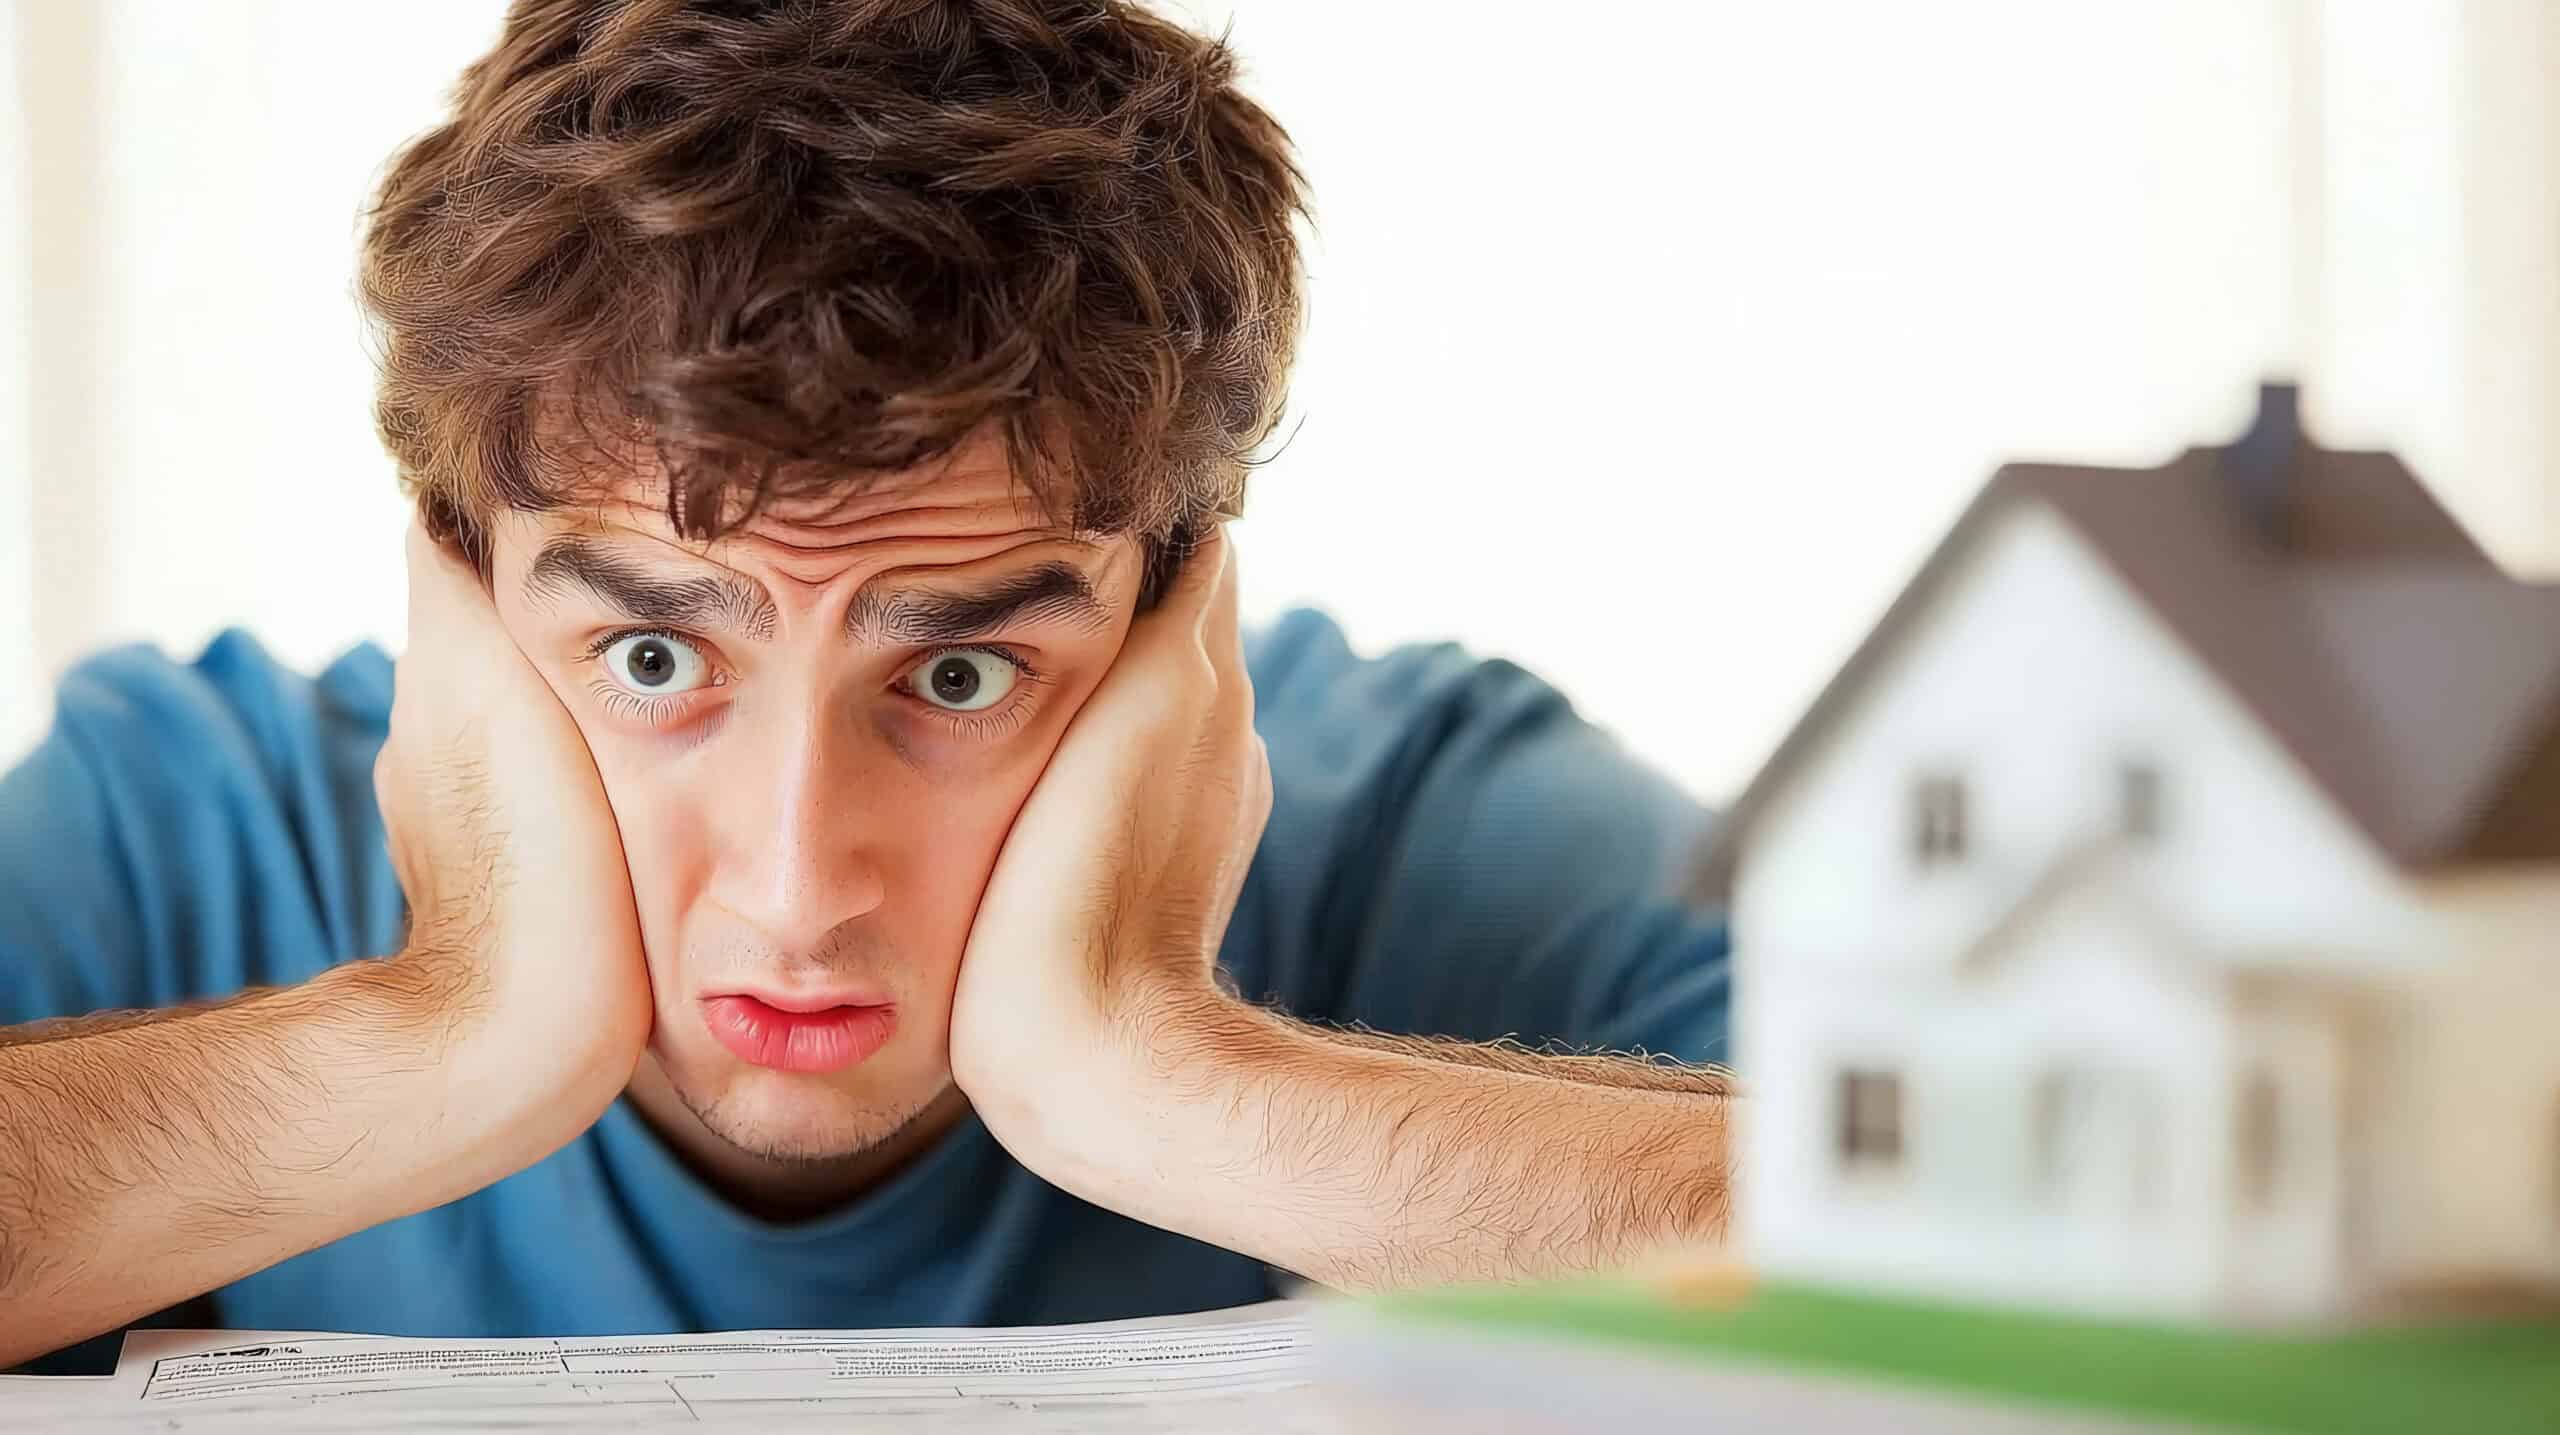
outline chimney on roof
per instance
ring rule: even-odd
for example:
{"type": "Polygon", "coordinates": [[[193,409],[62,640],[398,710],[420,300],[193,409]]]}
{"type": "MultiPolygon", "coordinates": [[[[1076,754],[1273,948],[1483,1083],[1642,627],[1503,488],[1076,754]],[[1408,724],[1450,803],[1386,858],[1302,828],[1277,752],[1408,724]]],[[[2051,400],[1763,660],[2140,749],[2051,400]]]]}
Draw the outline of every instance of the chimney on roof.
{"type": "Polygon", "coordinates": [[[2293,537],[2294,490],[2301,477],[2303,453],[2309,446],[2301,428],[2298,387],[2289,383],[2265,382],[2260,385],[2258,410],[2249,431],[2220,451],[2218,467],[2227,489],[2262,538],[2274,546],[2289,546],[2293,537]]]}

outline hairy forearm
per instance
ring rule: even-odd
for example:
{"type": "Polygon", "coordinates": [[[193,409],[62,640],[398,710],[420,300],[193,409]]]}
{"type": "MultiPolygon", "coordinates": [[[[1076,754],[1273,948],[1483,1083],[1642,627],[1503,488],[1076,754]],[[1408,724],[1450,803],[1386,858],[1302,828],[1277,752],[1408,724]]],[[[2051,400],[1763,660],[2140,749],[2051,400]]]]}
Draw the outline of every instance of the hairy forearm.
{"type": "Polygon", "coordinates": [[[1623,1089],[1716,1096],[1732,1095],[1735,1083],[1729,1070],[1717,1066],[1684,1064],[1668,1058],[1636,1053],[1531,1048],[1509,1037],[1490,1042],[1471,1042],[1453,1038],[1399,1035],[1356,1026],[1311,1028],[1329,1040],[1372,1050],[1544,1078],[1623,1089]]]}
{"type": "Polygon", "coordinates": [[[1728,1076],[1720,1070],[1599,1056],[1550,1056],[1515,1045],[1481,1046],[1315,1029],[1237,1002],[1179,1021],[1180,1041],[1143,1043],[1141,1086],[1156,1095],[1127,1121],[1056,1123],[1085,1149],[1050,1156],[1070,1187],[1091,1200],[1341,1288],[1380,1288],[1456,1280],[1522,1278],[1611,1267],[1653,1248],[1719,1240],[1728,1214],[1728,1076]]]}
{"type": "Polygon", "coordinates": [[[276,988],[256,988],[216,1000],[206,1000],[164,1008],[123,1009],[95,1012],[79,1016],[45,1018],[13,1027],[0,1028],[0,1049],[16,1046],[65,1041],[78,1037],[127,1031],[140,1026],[180,1020],[271,996],[276,988]]]}
{"type": "Polygon", "coordinates": [[[381,963],[355,963],[297,987],[262,990],[210,1006],[118,1014],[0,1031],[0,1367],[81,1340],[437,1198],[434,1139],[448,1101],[432,1066],[438,1031],[406,1014],[423,1009],[402,989],[406,973],[381,963]]]}

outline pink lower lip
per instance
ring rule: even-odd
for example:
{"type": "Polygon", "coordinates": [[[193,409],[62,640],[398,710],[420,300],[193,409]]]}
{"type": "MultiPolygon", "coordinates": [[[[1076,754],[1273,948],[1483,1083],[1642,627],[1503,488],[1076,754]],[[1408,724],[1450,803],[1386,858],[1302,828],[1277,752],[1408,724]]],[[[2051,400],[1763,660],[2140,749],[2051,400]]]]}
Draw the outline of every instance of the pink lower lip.
{"type": "Polygon", "coordinates": [[[805,1012],[783,1010],[751,996],[733,994],[710,997],[703,1002],[705,1023],[722,1045],[746,1062],[783,1071],[818,1073],[844,1069],[865,1060],[887,1043],[895,1028],[895,1008],[887,1005],[846,1005],[805,1012]]]}

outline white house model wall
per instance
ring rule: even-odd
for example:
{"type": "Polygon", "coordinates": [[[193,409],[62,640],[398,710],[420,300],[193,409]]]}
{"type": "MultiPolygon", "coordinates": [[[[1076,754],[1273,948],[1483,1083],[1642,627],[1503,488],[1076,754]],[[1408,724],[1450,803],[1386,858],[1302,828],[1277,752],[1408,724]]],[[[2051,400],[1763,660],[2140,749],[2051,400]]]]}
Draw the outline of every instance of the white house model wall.
{"type": "Polygon", "coordinates": [[[2389,1290],[2483,1276],[2560,1279],[2560,965],[2549,960],[2553,875],[2417,883],[2405,877],[2079,533],[2041,501],[2023,498],[1990,515],[1753,819],[1733,874],[1738,1061],[1753,1083],[1737,1217],[1750,1260],[1772,1276],[2096,1312],[2202,1318],[2300,1318],[2342,1314],[2389,1290]],[[2494,1053],[2467,1052],[2466,1032],[2496,1030],[2494,1053]],[[2466,1178],[2497,1169],[2497,1195],[2466,1178]]]}

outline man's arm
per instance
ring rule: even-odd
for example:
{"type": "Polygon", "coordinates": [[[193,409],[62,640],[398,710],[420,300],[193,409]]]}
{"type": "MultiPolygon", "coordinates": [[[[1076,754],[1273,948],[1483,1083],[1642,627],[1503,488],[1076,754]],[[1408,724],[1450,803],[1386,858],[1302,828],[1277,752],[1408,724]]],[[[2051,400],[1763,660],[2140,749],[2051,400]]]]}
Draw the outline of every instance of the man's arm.
{"type": "Polygon", "coordinates": [[[1397,1055],[1612,1088],[1718,1096],[1732,1095],[1735,1083],[1731,1073],[1722,1067],[1690,1064],[1639,1053],[1533,1049],[1511,1038],[1487,1042],[1470,1042],[1450,1038],[1406,1036],[1355,1026],[1309,1029],[1327,1041],[1397,1055]]]}
{"type": "Polygon", "coordinates": [[[1132,1049],[1129,1070],[1051,1087],[1052,1105],[1020,1128],[1056,1136],[1056,1147],[1032,1138],[1026,1162],[1085,1199],[1342,1289],[1382,1288],[1456,1280],[1511,1279],[1608,1268],[1653,1249],[1720,1240],[1728,1215],[1730,1078],[1722,1071],[1603,1056],[1549,1056],[1520,1048],[1339,1034],[1226,999],[1151,1018],[1158,1037],[1132,1049]]]}
{"type": "MultiPolygon", "coordinates": [[[[0,1031],[0,1367],[69,1345],[356,1230],[464,1195],[549,1153],[587,1127],[628,1084],[653,1020],[628,876],[600,779],[568,713],[507,636],[471,570],[412,531],[410,634],[374,786],[411,923],[398,955],[338,965],[299,985],[263,988],[205,1005],[35,1022],[0,1031]]],[[[122,860],[124,842],[47,843],[50,801],[0,805],[11,862],[0,869],[0,916],[33,913],[0,924],[0,979],[75,971],[94,921],[69,920],[30,897],[122,860]]],[[[158,863],[142,878],[207,909],[229,910],[244,898],[174,863],[158,863]]],[[[66,764],[38,794],[74,802],[80,789],[66,764]]],[[[228,872],[252,855],[223,849],[209,867],[228,872]]],[[[148,827],[158,808],[134,800],[130,822],[148,827]]]]}
{"type": "Polygon", "coordinates": [[[0,1030],[0,1366],[11,1365],[214,1288],[356,1230],[448,1200],[502,1173],[475,1169],[469,1147],[479,1113],[458,1109],[446,1064],[443,1000],[416,964],[361,962],[334,969],[304,985],[254,992],[215,1005],[0,1030]]]}

